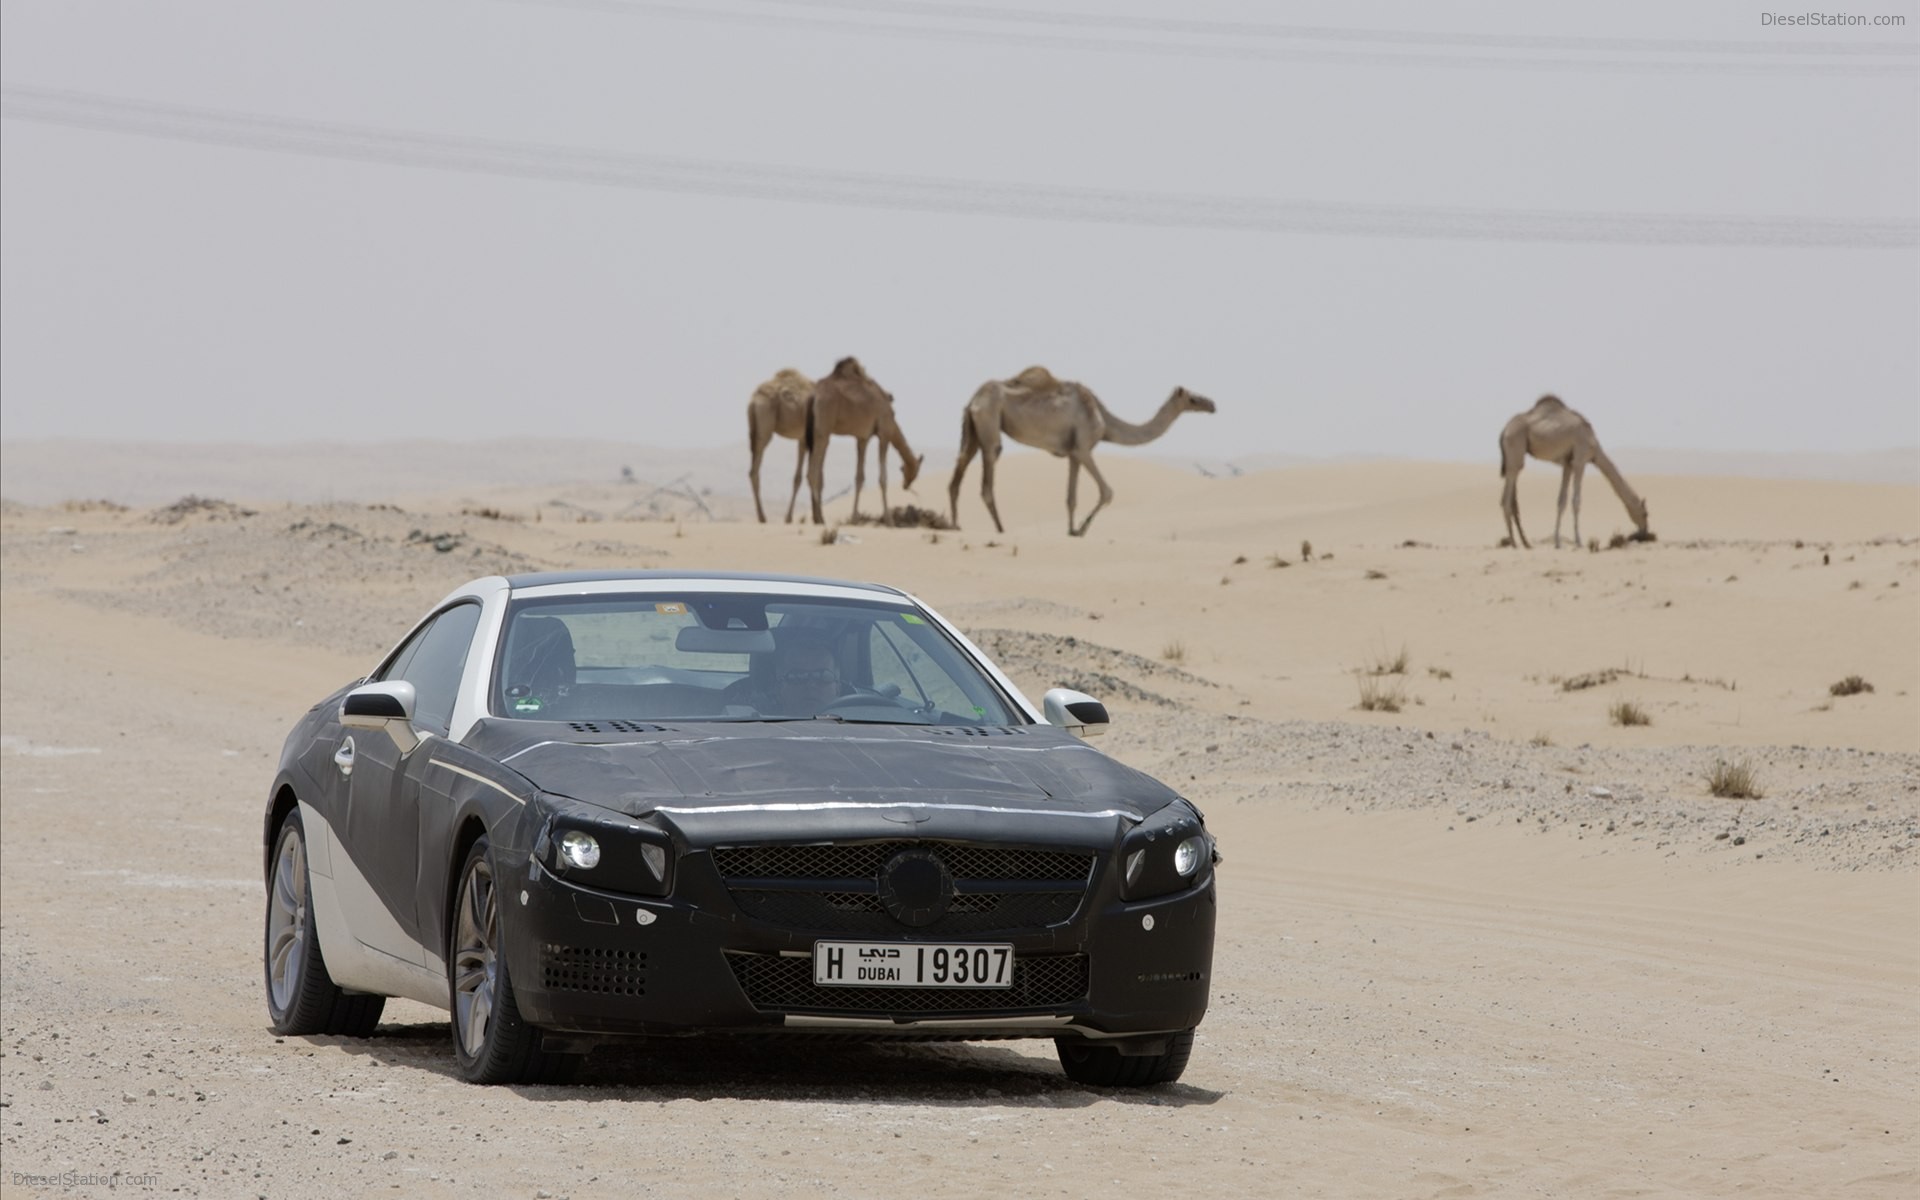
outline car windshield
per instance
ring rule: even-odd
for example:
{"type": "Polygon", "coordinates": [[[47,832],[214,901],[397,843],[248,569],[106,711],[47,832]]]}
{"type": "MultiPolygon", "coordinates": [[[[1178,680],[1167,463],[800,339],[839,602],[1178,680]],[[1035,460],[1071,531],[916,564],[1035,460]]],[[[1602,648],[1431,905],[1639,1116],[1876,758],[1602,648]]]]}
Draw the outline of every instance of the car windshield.
{"type": "Polygon", "coordinates": [[[489,701],[496,716],[562,721],[749,721],[821,719],[898,724],[1004,725],[1027,722],[1003,692],[924,612],[907,602],[857,601],[784,595],[678,593],[537,598],[514,601],[509,610],[489,701]]]}

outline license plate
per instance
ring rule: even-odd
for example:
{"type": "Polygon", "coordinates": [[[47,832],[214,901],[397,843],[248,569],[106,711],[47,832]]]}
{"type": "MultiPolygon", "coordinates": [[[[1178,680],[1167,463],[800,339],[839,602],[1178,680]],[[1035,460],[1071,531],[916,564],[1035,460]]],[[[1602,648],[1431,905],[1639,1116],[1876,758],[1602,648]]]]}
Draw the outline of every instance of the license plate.
{"type": "Polygon", "coordinates": [[[902,943],[819,941],[813,949],[814,983],[821,986],[873,987],[1000,988],[1011,987],[1014,958],[1012,947],[1004,944],[902,943]]]}

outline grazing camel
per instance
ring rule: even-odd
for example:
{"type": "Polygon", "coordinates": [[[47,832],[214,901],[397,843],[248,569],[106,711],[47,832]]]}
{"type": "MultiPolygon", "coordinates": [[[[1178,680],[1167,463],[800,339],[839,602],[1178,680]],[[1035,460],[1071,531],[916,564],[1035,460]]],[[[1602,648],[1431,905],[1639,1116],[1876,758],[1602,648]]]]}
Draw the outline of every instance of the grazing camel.
{"type": "Polygon", "coordinates": [[[786,521],[791,523],[807,459],[805,432],[807,409],[813,395],[814,383],[795,369],[785,368],[755,389],[749,402],[748,417],[751,457],[749,474],[759,522],[767,523],[761,500],[759,474],[765,450],[775,436],[793,439],[797,445],[796,465],[786,521]]]}
{"type": "Polygon", "coordinates": [[[829,375],[816,382],[806,418],[806,440],[812,515],[815,524],[824,526],[823,501],[824,462],[831,436],[839,435],[855,437],[857,451],[853,514],[858,515],[868,439],[879,436],[878,460],[883,524],[890,520],[885,478],[888,446],[898,449],[902,459],[902,485],[910,491],[925,459],[914,454],[893,415],[893,397],[870,378],[855,357],[841,358],[829,375]]]}
{"type": "Polygon", "coordinates": [[[998,531],[1004,532],[994,497],[994,472],[1002,447],[1002,435],[1069,460],[1067,504],[1069,536],[1083,536],[1096,514],[1112,500],[1113,492],[1093,462],[1092,451],[1102,441],[1138,446],[1158,439],[1183,412],[1215,413],[1215,403],[1180,386],[1145,425],[1133,425],[1113,416],[1090,390],[1078,383],[1056,380],[1045,367],[1034,366],[1009,380],[992,380],[981,386],[965,407],[959,456],[950,486],[950,517],[958,529],[958,497],[965,473],[976,451],[982,456],[982,496],[998,531]],[[1101,491],[1099,500],[1076,529],[1074,523],[1078,478],[1083,467],[1101,491]]]}
{"type": "Polygon", "coordinates": [[[1554,547],[1559,548],[1561,520],[1567,507],[1571,484],[1574,547],[1581,545],[1579,526],[1582,476],[1590,461],[1607,477],[1637,528],[1635,540],[1649,540],[1647,503],[1633,491],[1609,457],[1602,451],[1592,428],[1585,418],[1552,395],[1547,395],[1506,423],[1500,436],[1501,472],[1504,482],[1501,501],[1510,543],[1531,548],[1520,523],[1517,499],[1517,480],[1528,454],[1541,461],[1559,463],[1563,469],[1554,536],[1554,547]]]}

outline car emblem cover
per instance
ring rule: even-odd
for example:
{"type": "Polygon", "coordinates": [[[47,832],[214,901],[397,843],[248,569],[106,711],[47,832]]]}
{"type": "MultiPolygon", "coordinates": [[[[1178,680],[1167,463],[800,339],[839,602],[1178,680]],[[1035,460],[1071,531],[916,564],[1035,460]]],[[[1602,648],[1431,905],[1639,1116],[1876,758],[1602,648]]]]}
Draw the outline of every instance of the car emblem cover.
{"type": "Polygon", "coordinates": [[[879,879],[880,897],[887,912],[903,924],[915,927],[929,926],[946,913],[953,894],[953,880],[943,861],[935,852],[925,849],[906,849],[893,856],[881,870],[879,879]]]}

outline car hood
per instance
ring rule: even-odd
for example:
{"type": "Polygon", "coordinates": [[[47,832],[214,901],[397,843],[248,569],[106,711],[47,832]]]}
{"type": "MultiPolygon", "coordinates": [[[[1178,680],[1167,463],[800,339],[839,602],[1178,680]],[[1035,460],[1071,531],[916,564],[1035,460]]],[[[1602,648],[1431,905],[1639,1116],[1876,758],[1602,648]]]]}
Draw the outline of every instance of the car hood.
{"type": "Polygon", "coordinates": [[[652,816],[694,838],[772,824],[791,832],[795,813],[815,813],[807,829],[848,836],[865,830],[914,836],[964,836],[967,828],[1003,826],[1008,816],[1077,818],[1111,828],[1136,823],[1178,797],[1165,785],[1051,726],[985,727],[860,725],[823,721],[662,726],[628,724],[625,731],[576,731],[564,724],[489,719],[476,725],[466,744],[520,773],[541,790],[633,817],[652,816]]]}

